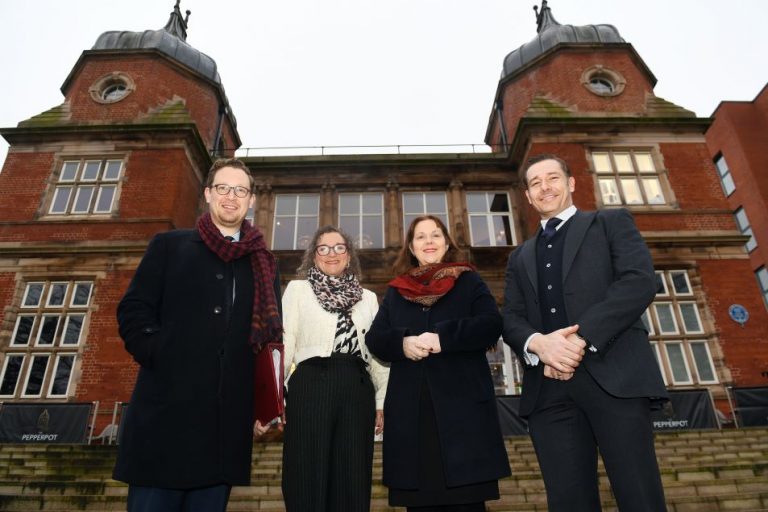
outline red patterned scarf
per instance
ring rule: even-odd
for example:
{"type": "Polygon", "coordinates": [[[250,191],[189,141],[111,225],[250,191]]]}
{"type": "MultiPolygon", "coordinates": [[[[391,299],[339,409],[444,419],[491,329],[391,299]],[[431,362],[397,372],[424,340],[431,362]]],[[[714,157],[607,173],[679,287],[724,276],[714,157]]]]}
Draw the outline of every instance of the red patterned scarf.
{"type": "Polygon", "coordinates": [[[458,276],[467,271],[476,271],[470,263],[438,263],[414,268],[390,281],[389,285],[395,288],[406,300],[430,307],[452,289],[458,276]]]}
{"type": "Polygon", "coordinates": [[[253,227],[247,220],[243,221],[240,228],[240,241],[235,243],[226,240],[212,220],[208,211],[197,220],[197,229],[206,246],[225,262],[231,261],[249,255],[253,274],[254,294],[250,341],[254,352],[258,352],[267,342],[280,342],[283,330],[274,289],[274,281],[276,273],[276,262],[274,256],[266,247],[263,235],[258,228],[253,227]]]}

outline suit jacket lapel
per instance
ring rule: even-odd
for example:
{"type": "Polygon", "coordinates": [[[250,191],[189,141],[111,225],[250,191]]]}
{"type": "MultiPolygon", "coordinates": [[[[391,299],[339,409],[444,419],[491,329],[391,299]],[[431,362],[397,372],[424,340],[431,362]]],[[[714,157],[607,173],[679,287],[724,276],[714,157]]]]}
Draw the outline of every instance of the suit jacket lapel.
{"type": "Polygon", "coordinates": [[[587,212],[577,211],[570,221],[571,223],[567,231],[563,253],[562,270],[562,281],[564,282],[570,270],[576,255],[582,243],[588,228],[592,223],[597,212],[587,212]]]}
{"type": "Polygon", "coordinates": [[[536,250],[536,241],[541,229],[540,227],[534,235],[534,236],[525,242],[522,249],[522,259],[527,275],[530,280],[536,295],[538,295],[538,280],[537,273],[536,250]]]}

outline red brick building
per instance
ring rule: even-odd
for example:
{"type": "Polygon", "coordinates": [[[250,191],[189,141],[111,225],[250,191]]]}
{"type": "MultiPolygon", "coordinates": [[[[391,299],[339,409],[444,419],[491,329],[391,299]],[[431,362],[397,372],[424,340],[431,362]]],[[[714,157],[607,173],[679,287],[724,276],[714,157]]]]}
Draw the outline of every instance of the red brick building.
{"type": "Polygon", "coordinates": [[[768,154],[765,149],[768,130],[768,85],[751,101],[722,101],[713,114],[714,119],[706,134],[707,144],[730,208],[735,216],[737,225],[743,235],[750,237],[745,246],[750,258],[751,268],[757,280],[757,284],[768,308],[768,172],[768,154]]]}
{"type": "MultiPolygon", "coordinates": [[[[339,224],[360,244],[365,286],[383,292],[410,217],[427,212],[443,217],[467,259],[476,264],[500,301],[503,294],[505,262],[510,251],[536,230],[537,215],[528,207],[515,173],[531,155],[550,151],[568,160],[577,182],[576,203],[581,209],[629,207],[650,246],[658,273],[659,295],[645,317],[667,385],[673,389],[708,388],[727,414],[725,386],[764,385],[768,382],[768,319],[731,206],[723,195],[704,135],[711,122],[654,95],[655,78],[635,49],[609,24],[574,27],[557,23],[543,1],[536,38],[506,56],[485,138],[491,153],[465,153],[258,157],[244,158],[258,179],[254,219],[279,257],[283,278],[291,279],[308,238],[320,224],[339,224]],[[742,327],[728,317],[731,304],[744,305],[751,317],[742,327]]],[[[213,60],[186,43],[186,23],[177,6],[164,30],[140,32],[106,32],[81,56],[62,86],[63,104],[0,132],[11,145],[0,180],[0,400],[15,402],[101,401],[106,424],[114,402],[128,401],[136,369],[118,337],[114,311],[151,236],[158,231],[192,226],[201,206],[201,183],[214,155],[240,147],[236,124],[213,60]]],[[[491,355],[499,393],[517,391],[520,371],[507,347],[491,355]]]]}

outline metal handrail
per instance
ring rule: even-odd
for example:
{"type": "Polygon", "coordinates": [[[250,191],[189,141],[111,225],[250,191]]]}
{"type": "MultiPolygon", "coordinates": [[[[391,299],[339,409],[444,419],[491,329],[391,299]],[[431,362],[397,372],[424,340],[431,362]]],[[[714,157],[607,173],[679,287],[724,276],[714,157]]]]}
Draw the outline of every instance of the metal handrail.
{"type": "MultiPolygon", "coordinates": [[[[488,145],[484,143],[471,143],[467,144],[422,144],[374,145],[331,145],[309,146],[280,146],[250,147],[240,148],[234,151],[236,157],[264,156],[319,156],[342,155],[389,154],[399,154],[462,153],[491,153],[506,150],[502,145],[488,145]]],[[[218,151],[222,153],[231,152],[231,148],[218,151]]]]}

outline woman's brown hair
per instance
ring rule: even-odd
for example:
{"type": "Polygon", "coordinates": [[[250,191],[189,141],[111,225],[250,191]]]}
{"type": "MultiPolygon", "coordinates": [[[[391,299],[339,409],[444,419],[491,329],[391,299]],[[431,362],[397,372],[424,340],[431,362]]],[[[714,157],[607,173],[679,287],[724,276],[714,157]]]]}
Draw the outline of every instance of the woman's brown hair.
{"type": "Polygon", "coordinates": [[[459,251],[457,245],[451,236],[441,219],[432,215],[423,215],[415,218],[411,223],[408,230],[402,247],[393,266],[393,271],[396,276],[403,274],[414,268],[419,266],[418,261],[411,251],[411,245],[414,237],[416,225],[421,222],[427,220],[432,220],[440,229],[445,237],[448,248],[441,262],[456,262],[459,255],[459,251]]]}

